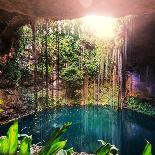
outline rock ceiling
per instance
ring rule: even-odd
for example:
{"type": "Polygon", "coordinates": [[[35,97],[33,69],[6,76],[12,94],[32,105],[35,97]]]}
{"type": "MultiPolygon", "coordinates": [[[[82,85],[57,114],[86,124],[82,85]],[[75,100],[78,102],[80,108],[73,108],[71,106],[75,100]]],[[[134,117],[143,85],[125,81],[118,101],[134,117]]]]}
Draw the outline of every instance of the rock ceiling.
{"type": "Polygon", "coordinates": [[[49,17],[55,19],[67,19],[80,17],[90,13],[91,14],[98,14],[108,16],[116,16],[114,17],[124,16],[132,14],[155,13],[155,0],[0,0],[0,9],[5,10],[9,12],[14,12],[29,16],[38,17],[49,17]]]}
{"type": "Polygon", "coordinates": [[[150,13],[155,13],[155,0],[0,0],[0,35],[7,35],[12,32],[10,31],[13,29],[17,28],[22,25],[28,22],[29,18],[34,19],[32,18],[40,17],[49,18],[58,20],[59,19],[71,19],[81,17],[90,14],[96,14],[100,15],[118,17],[122,16],[139,14],[150,13]]]}
{"type": "Polygon", "coordinates": [[[37,17],[41,17],[55,19],[55,20],[62,19],[71,19],[81,17],[90,14],[94,14],[108,16],[119,17],[129,15],[137,15],[150,14],[154,14],[155,12],[155,0],[0,0],[0,38],[5,41],[11,38],[16,35],[15,32],[19,27],[27,23],[31,20],[36,18],[37,17]]]}
{"type": "Polygon", "coordinates": [[[120,16],[124,16],[132,14],[153,13],[155,12],[155,0],[0,0],[0,9],[5,10],[9,12],[14,12],[29,16],[38,17],[49,17],[55,19],[64,19],[75,18],[83,16],[90,13],[93,14],[98,14],[107,16],[116,16],[116,17],[120,16]]]}

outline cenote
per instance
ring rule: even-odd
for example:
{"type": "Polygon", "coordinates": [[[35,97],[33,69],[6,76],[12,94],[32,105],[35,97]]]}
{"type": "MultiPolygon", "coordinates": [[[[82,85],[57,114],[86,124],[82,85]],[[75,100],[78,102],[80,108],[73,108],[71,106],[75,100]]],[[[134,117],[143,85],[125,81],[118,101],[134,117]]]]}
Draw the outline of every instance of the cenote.
{"type": "Polygon", "coordinates": [[[0,0],[0,155],[14,155],[18,154],[23,155],[61,155],[69,150],[69,155],[93,154],[99,155],[103,155],[103,151],[107,151],[105,155],[151,155],[155,154],[155,44],[155,0],[146,1],[144,0],[111,0],[107,1],[97,0],[33,0],[29,1],[23,0],[0,0]],[[69,148],[73,147],[75,152],[69,148]]]}
{"type": "MultiPolygon", "coordinates": [[[[121,155],[136,155],[141,154],[145,145],[147,139],[151,143],[154,151],[155,149],[155,123],[154,125],[155,118],[148,117],[144,115],[125,109],[119,112],[114,110],[110,107],[96,106],[78,106],[74,107],[68,107],[56,108],[48,111],[44,111],[39,113],[35,115],[30,115],[19,120],[19,125],[20,133],[32,135],[33,139],[33,144],[39,143],[44,144],[48,139],[51,133],[58,127],[62,126],[66,122],[74,122],[69,130],[64,136],[64,138],[68,139],[68,144],[70,147],[74,147],[75,150],[79,152],[84,152],[93,153],[101,144],[97,141],[101,139],[116,145],[119,149],[121,155]]],[[[0,127],[0,134],[3,135],[6,133],[10,124],[0,127]]]]}

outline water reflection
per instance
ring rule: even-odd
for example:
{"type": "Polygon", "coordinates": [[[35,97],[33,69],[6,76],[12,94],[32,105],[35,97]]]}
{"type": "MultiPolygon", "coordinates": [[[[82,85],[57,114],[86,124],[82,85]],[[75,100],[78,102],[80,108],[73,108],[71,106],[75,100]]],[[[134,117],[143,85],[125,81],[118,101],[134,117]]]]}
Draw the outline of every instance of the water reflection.
{"type": "MultiPolygon", "coordinates": [[[[33,143],[37,143],[40,142],[44,143],[48,138],[55,128],[62,126],[64,123],[69,121],[74,123],[69,130],[64,136],[64,138],[67,138],[69,142],[69,147],[73,146],[77,151],[85,151],[89,153],[93,153],[99,146],[100,144],[97,140],[103,139],[110,143],[114,144],[119,148],[122,155],[140,155],[145,145],[145,138],[153,144],[153,149],[155,149],[155,129],[154,118],[147,117],[143,115],[132,112],[133,111],[124,110],[121,112],[117,112],[109,107],[105,108],[105,107],[90,106],[92,107],[68,107],[51,110],[52,111],[41,112],[36,115],[32,115],[25,118],[19,121],[20,129],[23,129],[21,133],[26,133],[33,136],[33,143]]],[[[4,127],[0,127],[0,131],[4,131],[4,127]]]]}

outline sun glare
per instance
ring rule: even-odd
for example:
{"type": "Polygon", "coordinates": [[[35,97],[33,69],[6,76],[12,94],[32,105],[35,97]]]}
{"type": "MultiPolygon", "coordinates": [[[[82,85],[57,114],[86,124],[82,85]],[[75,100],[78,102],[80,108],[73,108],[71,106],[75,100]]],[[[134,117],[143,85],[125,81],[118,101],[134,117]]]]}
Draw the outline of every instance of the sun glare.
{"type": "Polygon", "coordinates": [[[99,37],[113,38],[115,35],[115,25],[116,19],[111,17],[98,16],[94,15],[90,15],[83,17],[83,19],[84,23],[88,26],[93,33],[99,37]]]}

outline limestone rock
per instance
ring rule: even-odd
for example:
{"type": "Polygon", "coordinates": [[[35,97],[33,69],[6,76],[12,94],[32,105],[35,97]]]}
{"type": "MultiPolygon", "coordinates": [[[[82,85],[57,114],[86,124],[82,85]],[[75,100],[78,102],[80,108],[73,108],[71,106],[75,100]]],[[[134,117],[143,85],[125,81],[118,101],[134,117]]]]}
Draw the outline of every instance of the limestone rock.
{"type": "Polygon", "coordinates": [[[53,19],[64,19],[77,18],[83,16],[87,14],[98,14],[106,16],[124,16],[132,14],[154,13],[155,13],[155,1],[153,0],[30,0],[0,0],[0,8],[9,12],[16,12],[20,14],[27,15],[33,17],[49,17],[53,19]]]}

